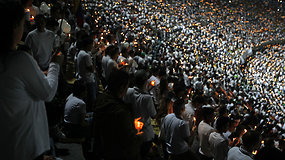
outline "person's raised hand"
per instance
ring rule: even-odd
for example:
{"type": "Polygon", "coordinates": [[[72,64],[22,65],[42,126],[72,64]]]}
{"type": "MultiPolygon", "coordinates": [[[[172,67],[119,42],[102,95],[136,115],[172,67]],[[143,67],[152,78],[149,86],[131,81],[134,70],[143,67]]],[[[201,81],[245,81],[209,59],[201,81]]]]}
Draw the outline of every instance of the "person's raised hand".
{"type": "Polygon", "coordinates": [[[55,52],[52,57],[51,59],[51,63],[52,62],[59,64],[61,66],[63,62],[64,58],[64,54],[63,56],[62,52],[55,52]]]}

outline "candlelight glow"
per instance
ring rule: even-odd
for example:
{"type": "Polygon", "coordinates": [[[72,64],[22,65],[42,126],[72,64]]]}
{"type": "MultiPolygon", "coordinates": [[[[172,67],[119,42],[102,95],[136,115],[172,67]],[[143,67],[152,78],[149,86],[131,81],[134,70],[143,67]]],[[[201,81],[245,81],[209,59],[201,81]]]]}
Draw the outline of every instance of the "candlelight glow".
{"type": "Polygon", "coordinates": [[[31,16],[30,21],[33,21],[34,20],[34,16],[31,16]]]}
{"type": "Polygon", "coordinates": [[[135,126],[135,127],[137,130],[137,135],[139,135],[143,133],[141,130],[142,130],[144,123],[139,121],[141,118],[141,117],[137,118],[136,118],[134,122],[135,126]]]}
{"type": "Polygon", "coordinates": [[[150,84],[153,86],[155,86],[155,80],[153,80],[153,82],[152,80],[150,84]]]}

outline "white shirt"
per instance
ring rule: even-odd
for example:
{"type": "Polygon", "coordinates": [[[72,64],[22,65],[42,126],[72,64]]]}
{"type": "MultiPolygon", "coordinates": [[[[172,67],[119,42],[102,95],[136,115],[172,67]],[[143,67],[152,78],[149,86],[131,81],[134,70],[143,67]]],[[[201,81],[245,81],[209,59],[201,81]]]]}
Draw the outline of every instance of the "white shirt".
{"type": "Polygon", "coordinates": [[[174,113],[170,114],[168,114],[165,118],[161,126],[161,129],[160,136],[166,143],[166,149],[169,154],[171,154],[175,155],[184,153],[188,151],[189,149],[189,147],[186,141],[187,138],[191,136],[190,135],[189,124],[185,121],[176,117],[174,113]]]}
{"type": "Polygon", "coordinates": [[[90,54],[89,54],[83,50],[80,50],[79,54],[78,52],[77,60],[76,65],[77,63],[77,70],[79,77],[79,78],[83,78],[87,83],[90,83],[95,82],[94,76],[95,78],[94,72],[89,72],[91,71],[87,69],[93,67],[93,62],[90,54]]]}
{"type": "Polygon", "coordinates": [[[152,97],[148,94],[141,91],[136,87],[132,88],[129,88],[124,98],[124,102],[132,105],[132,108],[134,112],[134,117],[136,118],[141,117],[141,119],[140,121],[144,123],[143,130],[142,128],[143,134],[143,139],[146,143],[146,141],[151,141],[154,137],[155,132],[154,134],[153,128],[151,124],[151,119],[149,118],[154,118],[156,114],[156,112],[152,97]]]}
{"type": "Polygon", "coordinates": [[[67,123],[76,124],[81,124],[81,120],[83,113],[85,116],[86,112],[86,105],[84,101],[74,96],[72,95],[74,94],[70,94],[67,99],[67,101],[65,105],[64,117],[64,121],[67,123]]]}
{"type": "Polygon", "coordinates": [[[38,66],[33,57],[24,52],[18,52],[8,53],[5,59],[5,64],[1,63],[3,57],[0,55],[0,68],[5,70],[0,72],[0,86],[1,90],[0,95],[0,126],[1,130],[0,135],[0,143],[2,147],[0,151],[1,159],[12,160],[30,160],[35,158],[44,152],[50,149],[48,124],[45,106],[45,101],[51,101],[56,93],[58,82],[59,64],[51,63],[46,77],[38,66]]]}
{"type": "Polygon", "coordinates": [[[227,158],[227,154],[229,150],[228,141],[226,138],[219,133],[215,132],[212,132],[209,137],[209,142],[214,154],[214,160],[226,160],[227,158]]]}
{"type": "Polygon", "coordinates": [[[107,63],[107,70],[105,72],[105,76],[107,77],[105,77],[108,82],[108,80],[112,71],[116,68],[117,68],[117,64],[115,60],[114,62],[114,60],[110,58],[107,63]]]}
{"type": "Polygon", "coordinates": [[[111,59],[109,55],[105,56],[103,56],[102,61],[102,69],[103,73],[102,71],[102,76],[106,79],[107,64],[109,60],[110,59],[111,59]]]}
{"type": "Polygon", "coordinates": [[[189,123],[189,127],[193,127],[194,122],[193,117],[194,119],[194,114],[195,112],[192,105],[190,104],[192,103],[189,103],[185,105],[185,110],[183,115],[182,116],[183,119],[189,123]]]}
{"type": "Polygon", "coordinates": [[[228,153],[228,157],[227,160],[254,160],[248,155],[252,155],[250,154],[252,153],[244,154],[248,152],[242,152],[242,149],[238,147],[234,147],[230,149],[228,153]]]}
{"type": "Polygon", "coordinates": [[[32,50],[33,56],[42,70],[48,68],[55,44],[55,36],[54,32],[51,31],[46,29],[45,30],[44,32],[39,32],[38,29],[35,29],[28,34],[25,40],[25,45],[26,45],[32,50]]]}
{"type": "Polygon", "coordinates": [[[203,121],[201,121],[198,126],[198,137],[199,135],[200,145],[199,152],[204,155],[208,157],[213,157],[213,152],[211,148],[210,149],[209,137],[211,133],[215,131],[213,127],[203,121]]]}

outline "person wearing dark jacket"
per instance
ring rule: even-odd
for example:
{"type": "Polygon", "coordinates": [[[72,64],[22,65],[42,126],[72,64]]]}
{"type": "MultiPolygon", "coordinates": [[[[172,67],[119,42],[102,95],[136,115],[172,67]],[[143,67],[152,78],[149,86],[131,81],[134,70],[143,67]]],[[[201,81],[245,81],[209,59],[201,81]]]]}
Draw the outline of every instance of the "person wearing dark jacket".
{"type": "Polygon", "coordinates": [[[96,107],[94,110],[94,128],[96,148],[101,150],[100,151],[101,158],[103,158],[106,160],[138,160],[140,155],[139,154],[140,138],[137,134],[131,114],[130,108],[122,101],[122,98],[126,93],[128,87],[129,79],[129,75],[124,71],[120,70],[116,70],[111,73],[108,83],[107,91],[100,95],[96,101],[96,107]]]}

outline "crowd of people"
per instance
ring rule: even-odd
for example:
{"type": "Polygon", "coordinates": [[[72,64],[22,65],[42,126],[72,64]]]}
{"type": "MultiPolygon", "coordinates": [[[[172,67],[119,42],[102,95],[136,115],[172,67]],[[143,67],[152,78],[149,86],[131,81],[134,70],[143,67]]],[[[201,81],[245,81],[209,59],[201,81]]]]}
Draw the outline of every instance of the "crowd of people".
{"type": "Polygon", "coordinates": [[[186,159],[217,160],[252,160],[278,159],[285,154],[285,80],[284,63],[285,45],[284,41],[285,29],[284,13],[267,5],[266,1],[255,1],[189,0],[185,1],[163,0],[122,0],[118,1],[106,0],[62,0],[58,1],[48,0],[10,0],[6,2],[0,2],[0,15],[5,24],[1,25],[0,83],[2,91],[0,95],[0,125],[3,130],[0,134],[0,141],[3,146],[0,152],[3,159],[46,159],[58,156],[60,151],[54,146],[54,141],[76,142],[82,144],[85,159],[125,160],[148,159],[165,159],[182,160],[186,159]]]}

